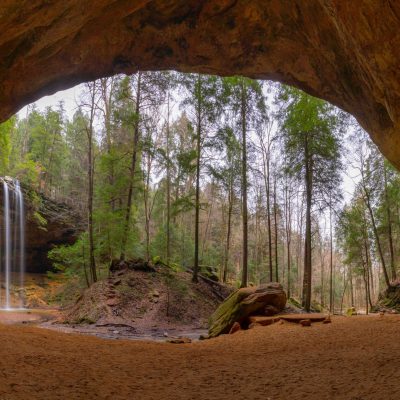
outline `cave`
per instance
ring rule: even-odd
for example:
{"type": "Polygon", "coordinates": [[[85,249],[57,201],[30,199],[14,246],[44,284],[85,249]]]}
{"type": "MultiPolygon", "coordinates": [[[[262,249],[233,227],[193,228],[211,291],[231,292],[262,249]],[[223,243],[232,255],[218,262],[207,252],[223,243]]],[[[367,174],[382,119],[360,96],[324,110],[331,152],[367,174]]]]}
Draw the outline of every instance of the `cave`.
{"type": "Polygon", "coordinates": [[[325,99],[352,114],[369,134],[382,152],[395,165],[400,168],[400,56],[398,50],[400,43],[400,3],[394,0],[349,2],[345,0],[266,0],[224,0],[216,2],[209,0],[147,0],[127,1],[101,0],[94,2],[71,0],[62,2],[5,0],[0,7],[0,24],[2,31],[0,42],[0,120],[5,120],[23,106],[44,96],[86,81],[119,73],[132,73],[138,70],[158,70],[173,69],[184,72],[198,72],[222,75],[239,74],[253,78],[274,80],[295,86],[315,96],[325,99]]]}

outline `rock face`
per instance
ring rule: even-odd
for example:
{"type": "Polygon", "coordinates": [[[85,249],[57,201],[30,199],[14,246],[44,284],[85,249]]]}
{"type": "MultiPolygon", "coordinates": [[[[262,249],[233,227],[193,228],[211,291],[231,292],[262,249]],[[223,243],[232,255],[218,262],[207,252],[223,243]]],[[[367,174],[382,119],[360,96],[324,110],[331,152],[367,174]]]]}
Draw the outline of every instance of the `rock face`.
{"type": "Polygon", "coordinates": [[[43,0],[3,0],[0,5],[0,121],[5,119],[24,105],[46,95],[84,81],[118,73],[131,73],[139,69],[172,69],[225,75],[242,74],[250,77],[271,79],[294,85],[312,94],[328,100],[354,115],[389,159],[400,168],[400,11],[400,2],[396,0],[375,1],[371,0],[251,0],[137,0],[133,1],[111,0],[84,1],[78,0],[53,1],[43,0]]]}
{"type": "Polygon", "coordinates": [[[26,226],[26,272],[44,273],[52,268],[52,264],[47,255],[48,251],[58,245],[65,245],[74,243],[78,235],[83,229],[82,222],[74,212],[67,205],[57,203],[46,197],[42,197],[39,210],[40,214],[47,222],[44,226],[40,226],[37,220],[32,213],[33,209],[28,207],[26,226]]]}
{"type": "Polygon", "coordinates": [[[256,287],[248,287],[240,289],[230,295],[218,308],[211,317],[209,323],[209,336],[214,337],[225,333],[229,333],[235,322],[241,323],[247,319],[250,315],[255,314],[261,310],[264,310],[268,304],[276,308],[278,312],[283,310],[286,304],[286,295],[282,287],[279,283],[270,283],[256,287]]]}
{"type": "MultiPolygon", "coordinates": [[[[39,206],[35,205],[38,200],[32,201],[32,192],[21,186],[24,197],[26,219],[25,220],[25,240],[26,272],[45,272],[51,269],[52,265],[47,256],[48,251],[52,249],[55,245],[66,244],[72,244],[75,240],[78,233],[83,229],[79,219],[68,206],[56,202],[42,195],[38,195],[40,200],[39,206]]],[[[3,185],[2,183],[4,178],[0,178],[0,235],[3,235],[4,217],[3,185]]],[[[10,190],[13,191],[13,183],[11,179],[5,178],[7,180],[10,190]]],[[[20,265],[18,259],[16,265],[20,265]]],[[[13,214],[10,219],[14,219],[13,214]]],[[[3,248],[0,252],[3,253],[3,248]]]]}

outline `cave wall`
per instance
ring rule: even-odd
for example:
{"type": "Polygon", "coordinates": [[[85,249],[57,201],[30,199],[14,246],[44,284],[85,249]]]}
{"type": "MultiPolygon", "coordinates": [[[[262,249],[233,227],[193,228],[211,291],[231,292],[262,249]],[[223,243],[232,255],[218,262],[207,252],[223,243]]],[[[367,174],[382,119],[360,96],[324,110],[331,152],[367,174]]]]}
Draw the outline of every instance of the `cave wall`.
{"type": "Polygon", "coordinates": [[[170,0],[98,0],[94,1],[70,0],[57,1],[37,0],[3,0],[0,5],[0,120],[4,120],[24,105],[43,96],[88,80],[118,73],[131,73],[138,70],[171,69],[224,75],[241,74],[251,77],[276,80],[293,85],[333,103],[354,115],[386,156],[400,169],[400,1],[396,0],[170,0]]]}

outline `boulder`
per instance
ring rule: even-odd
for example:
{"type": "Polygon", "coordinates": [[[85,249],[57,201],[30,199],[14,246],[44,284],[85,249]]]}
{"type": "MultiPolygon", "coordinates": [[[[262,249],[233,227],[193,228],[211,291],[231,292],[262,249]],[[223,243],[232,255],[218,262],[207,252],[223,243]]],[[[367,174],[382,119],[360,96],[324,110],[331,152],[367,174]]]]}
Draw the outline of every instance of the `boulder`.
{"type": "Polygon", "coordinates": [[[278,311],[282,311],[286,304],[286,294],[279,283],[269,283],[256,287],[248,287],[239,289],[230,295],[217,309],[210,318],[209,325],[209,337],[215,337],[221,334],[229,333],[232,327],[235,322],[241,323],[247,319],[250,315],[256,314],[264,310],[267,305],[275,307],[278,311]]]}

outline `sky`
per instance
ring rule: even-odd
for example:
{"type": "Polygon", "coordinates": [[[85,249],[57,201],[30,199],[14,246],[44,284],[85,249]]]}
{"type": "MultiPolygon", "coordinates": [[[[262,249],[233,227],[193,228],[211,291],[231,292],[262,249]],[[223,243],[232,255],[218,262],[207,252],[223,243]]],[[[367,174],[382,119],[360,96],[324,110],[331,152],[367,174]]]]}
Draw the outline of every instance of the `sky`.
{"type": "MultiPolygon", "coordinates": [[[[44,97],[34,103],[39,109],[43,111],[48,106],[56,107],[60,101],[63,101],[67,117],[71,119],[76,109],[76,104],[79,97],[80,90],[81,84],[74,87],[63,91],[60,91],[52,95],[44,97]]],[[[27,110],[28,105],[24,107],[18,112],[19,118],[25,118],[27,110]]]]}

